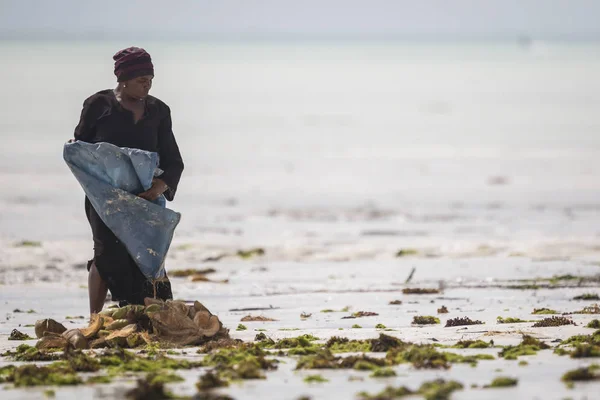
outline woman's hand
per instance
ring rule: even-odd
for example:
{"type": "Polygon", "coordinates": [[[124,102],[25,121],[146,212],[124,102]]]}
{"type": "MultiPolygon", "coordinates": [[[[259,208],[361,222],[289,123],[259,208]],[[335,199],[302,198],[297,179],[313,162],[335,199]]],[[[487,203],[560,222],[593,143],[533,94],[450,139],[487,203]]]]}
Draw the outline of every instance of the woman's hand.
{"type": "Polygon", "coordinates": [[[164,181],[158,178],[153,179],[151,188],[144,192],[139,194],[138,196],[149,201],[154,201],[168,189],[168,187],[164,181]]]}

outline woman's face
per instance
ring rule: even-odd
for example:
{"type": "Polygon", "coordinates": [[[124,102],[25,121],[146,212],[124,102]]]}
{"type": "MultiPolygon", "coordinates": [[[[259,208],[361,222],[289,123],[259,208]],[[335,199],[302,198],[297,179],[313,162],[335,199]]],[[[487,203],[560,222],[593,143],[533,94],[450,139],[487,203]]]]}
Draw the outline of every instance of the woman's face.
{"type": "Polygon", "coordinates": [[[124,90],[127,95],[134,98],[142,99],[148,96],[150,90],[152,86],[153,75],[144,75],[125,82],[124,90]]]}

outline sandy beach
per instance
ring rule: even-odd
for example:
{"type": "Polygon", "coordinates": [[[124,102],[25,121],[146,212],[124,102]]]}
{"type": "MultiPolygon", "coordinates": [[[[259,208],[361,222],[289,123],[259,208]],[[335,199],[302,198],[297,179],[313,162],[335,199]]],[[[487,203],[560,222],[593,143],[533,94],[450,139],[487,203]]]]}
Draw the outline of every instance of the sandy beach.
{"type": "MultiPolygon", "coordinates": [[[[260,332],[275,340],[311,334],[324,345],[331,336],[374,340],[381,332],[408,342],[451,346],[462,340],[494,341],[493,347],[481,349],[439,348],[462,355],[487,354],[495,358],[472,365],[455,363],[447,370],[417,368],[409,362],[391,366],[397,376],[375,379],[362,370],[295,370],[300,357],[272,355],[282,362],[263,379],[238,382],[217,391],[237,399],[356,399],[361,391],[376,394],[388,386],[418,389],[422,383],[439,378],[461,382],[463,389],[452,392],[451,399],[595,399],[600,388],[599,380],[568,385],[560,379],[568,371],[600,362],[596,357],[577,358],[553,353],[563,339],[596,332],[585,326],[600,315],[575,313],[600,301],[573,299],[584,294],[600,294],[600,140],[597,134],[600,85],[589,76],[600,67],[597,45],[538,45],[526,52],[511,45],[299,44],[292,49],[282,44],[157,44],[148,46],[161,69],[152,92],[170,104],[186,167],[173,208],[183,215],[167,260],[167,271],[214,268],[208,282],[172,277],[175,298],[202,301],[230,330],[230,336],[251,343],[260,332]],[[519,344],[524,334],[540,339],[551,347],[511,361],[499,356],[503,346],[519,344]],[[534,323],[553,315],[532,315],[539,308],[549,308],[576,325],[533,327],[534,323]],[[516,387],[483,389],[497,377],[516,378],[516,387]],[[483,321],[480,325],[445,327],[447,320],[460,317],[483,321]],[[277,320],[269,322],[243,322],[247,330],[235,330],[248,313],[277,320]],[[414,325],[414,316],[438,316],[440,324],[414,325]],[[264,255],[242,259],[237,251],[264,248],[264,255]],[[418,295],[402,293],[409,288],[437,289],[438,293],[418,295]],[[329,381],[307,384],[304,377],[318,374],[329,381]],[[499,324],[496,318],[519,318],[528,322],[499,324]],[[378,315],[343,320],[359,310],[378,315]],[[445,305],[448,314],[436,312],[445,305]]],[[[23,342],[7,340],[13,329],[34,336],[32,326],[38,319],[52,318],[71,328],[86,326],[88,313],[86,263],[93,251],[83,207],[83,193],[60,157],[63,142],[72,134],[83,98],[114,83],[104,68],[112,43],[38,45],[35,52],[5,42],[0,47],[21,69],[0,65],[0,74],[8,78],[7,97],[22,98],[20,82],[40,89],[29,105],[43,110],[35,116],[25,115],[13,102],[0,109],[1,132],[12,139],[0,152],[0,195],[0,353],[14,349],[23,342]],[[33,73],[29,56],[41,60],[51,52],[59,55],[44,71],[33,73]],[[77,60],[82,76],[66,75],[64,64],[77,60]],[[52,98],[57,86],[65,89],[64,97],[52,98]],[[75,79],[83,83],[76,87],[67,84],[75,79]],[[53,98],[53,108],[43,108],[53,98]]],[[[56,399],[123,398],[140,375],[126,374],[110,383],[52,387],[56,399]]],[[[167,389],[178,396],[196,396],[196,383],[207,367],[176,371],[185,381],[167,384],[167,389]]],[[[47,387],[17,388],[1,383],[2,399],[44,399],[47,387]]],[[[187,347],[170,356],[199,361],[205,356],[187,347]]],[[[0,366],[22,364],[3,356],[0,366]]]]}

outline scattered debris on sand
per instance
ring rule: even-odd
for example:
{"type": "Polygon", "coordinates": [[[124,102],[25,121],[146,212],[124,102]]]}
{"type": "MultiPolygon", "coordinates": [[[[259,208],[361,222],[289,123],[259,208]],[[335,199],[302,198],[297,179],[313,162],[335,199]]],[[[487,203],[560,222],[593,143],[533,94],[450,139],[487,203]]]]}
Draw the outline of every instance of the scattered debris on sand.
{"type": "Polygon", "coordinates": [[[483,324],[483,322],[478,320],[472,321],[469,317],[465,317],[461,318],[457,317],[457,318],[447,320],[445,327],[450,327],[461,326],[472,325],[483,324]]]}
{"type": "Polygon", "coordinates": [[[430,294],[438,294],[440,293],[439,289],[429,288],[406,288],[402,290],[403,294],[413,294],[417,295],[430,294]]]}

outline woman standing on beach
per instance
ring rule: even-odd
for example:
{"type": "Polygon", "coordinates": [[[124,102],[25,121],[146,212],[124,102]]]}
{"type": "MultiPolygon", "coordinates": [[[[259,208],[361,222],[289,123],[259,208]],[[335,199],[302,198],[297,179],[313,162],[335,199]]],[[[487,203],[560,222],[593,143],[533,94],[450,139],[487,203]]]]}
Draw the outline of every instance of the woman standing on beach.
{"type": "MultiPolygon", "coordinates": [[[[146,200],[153,201],[163,194],[169,202],[173,200],[184,166],[180,152],[172,131],[172,124],[169,106],[149,94],[154,76],[154,68],[150,56],[144,49],[132,47],[117,52],[113,58],[115,62],[114,70],[118,83],[116,88],[100,91],[85,100],[79,123],[75,129],[74,139],[90,143],[106,142],[121,147],[134,148],[158,153],[160,160],[159,168],[164,172],[153,180],[152,188],[138,195],[146,200]]],[[[124,246],[104,223],[86,196],[85,211],[92,230],[94,246],[94,258],[88,262],[88,284],[90,312],[95,313],[101,311],[107,294],[107,289],[111,291],[112,298],[123,304],[143,304],[144,297],[154,297],[154,288],[152,283],[145,278],[124,246]]],[[[172,298],[170,281],[156,283],[156,297],[166,300],[172,298]]]]}

